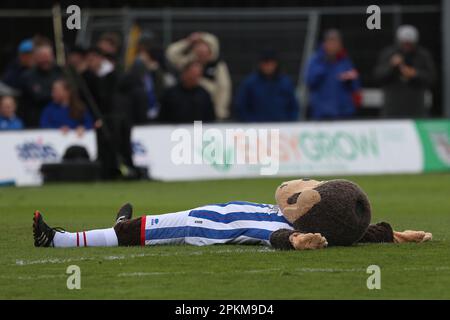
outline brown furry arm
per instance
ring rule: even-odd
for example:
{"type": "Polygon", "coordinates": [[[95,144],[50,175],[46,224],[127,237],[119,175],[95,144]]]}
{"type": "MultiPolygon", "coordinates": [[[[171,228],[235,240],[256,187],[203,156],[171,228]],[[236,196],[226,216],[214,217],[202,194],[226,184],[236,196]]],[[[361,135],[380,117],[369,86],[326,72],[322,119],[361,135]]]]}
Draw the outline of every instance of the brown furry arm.
{"type": "Polygon", "coordinates": [[[297,231],[285,229],[281,229],[273,232],[270,236],[270,242],[273,248],[283,250],[294,250],[294,248],[289,238],[291,234],[295,233],[297,231]]]}

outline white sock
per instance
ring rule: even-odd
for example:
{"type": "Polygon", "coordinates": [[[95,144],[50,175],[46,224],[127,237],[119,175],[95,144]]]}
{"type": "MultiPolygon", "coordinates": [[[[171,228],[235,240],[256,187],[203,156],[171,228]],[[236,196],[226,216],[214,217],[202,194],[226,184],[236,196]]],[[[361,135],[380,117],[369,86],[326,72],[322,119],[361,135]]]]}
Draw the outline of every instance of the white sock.
{"type": "Polygon", "coordinates": [[[67,232],[62,233],[57,231],[54,237],[53,242],[54,247],[103,247],[118,246],[118,240],[114,228],[109,228],[107,229],[102,229],[87,231],[73,233],[67,232]]]}

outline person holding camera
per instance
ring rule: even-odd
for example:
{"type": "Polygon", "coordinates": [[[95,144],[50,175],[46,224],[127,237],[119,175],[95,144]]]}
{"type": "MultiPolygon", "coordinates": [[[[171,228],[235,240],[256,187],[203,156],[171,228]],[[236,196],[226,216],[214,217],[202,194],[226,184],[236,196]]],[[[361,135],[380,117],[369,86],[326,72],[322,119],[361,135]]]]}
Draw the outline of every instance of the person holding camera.
{"type": "Polygon", "coordinates": [[[408,25],[403,25],[398,28],[396,34],[397,40],[397,44],[387,48],[382,51],[375,69],[375,78],[382,86],[384,93],[384,106],[381,113],[382,117],[387,118],[422,118],[428,116],[428,111],[425,104],[425,95],[427,90],[430,90],[436,78],[436,72],[434,62],[432,57],[428,50],[418,45],[419,37],[418,31],[414,26],[408,25]]]}

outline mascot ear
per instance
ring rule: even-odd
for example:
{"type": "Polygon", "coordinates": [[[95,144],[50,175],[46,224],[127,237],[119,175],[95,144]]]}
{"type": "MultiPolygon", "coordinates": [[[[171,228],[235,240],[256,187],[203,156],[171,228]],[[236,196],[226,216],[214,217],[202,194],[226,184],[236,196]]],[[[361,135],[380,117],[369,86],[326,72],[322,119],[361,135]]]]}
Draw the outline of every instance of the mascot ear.
{"type": "Polygon", "coordinates": [[[291,223],[293,223],[299,218],[305,214],[316,204],[321,201],[321,197],[319,192],[313,189],[308,189],[298,194],[295,203],[290,204],[283,209],[283,214],[287,220],[291,223]]]}

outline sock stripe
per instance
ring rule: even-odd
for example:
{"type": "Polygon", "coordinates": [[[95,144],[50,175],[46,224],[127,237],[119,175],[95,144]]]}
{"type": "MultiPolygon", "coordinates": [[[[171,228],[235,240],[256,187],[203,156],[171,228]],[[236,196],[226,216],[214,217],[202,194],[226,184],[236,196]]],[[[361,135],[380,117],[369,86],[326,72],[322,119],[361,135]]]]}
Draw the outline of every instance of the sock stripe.
{"type": "Polygon", "coordinates": [[[83,230],[83,234],[84,246],[87,247],[86,234],[83,230]]]}
{"type": "Polygon", "coordinates": [[[76,233],[77,239],[77,247],[79,247],[79,233],[78,232],[76,233]]]}
{"type": "Polygon", "coordinates": [[[140,233],[141,246],[145,246],[145,237],[146,231],[145,233],[146,221],[146,217],[145,215],[141,217],[141,235],[140,233]]]}

